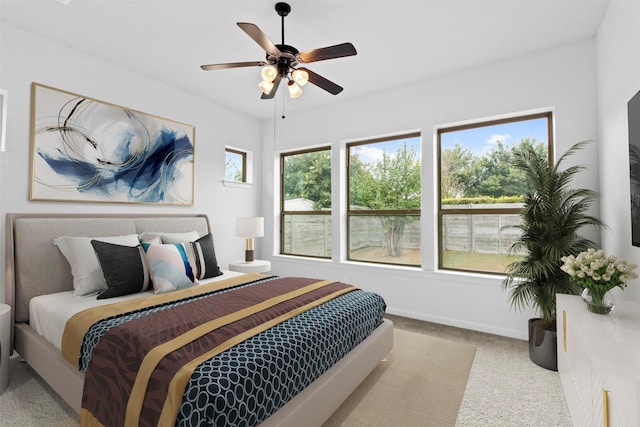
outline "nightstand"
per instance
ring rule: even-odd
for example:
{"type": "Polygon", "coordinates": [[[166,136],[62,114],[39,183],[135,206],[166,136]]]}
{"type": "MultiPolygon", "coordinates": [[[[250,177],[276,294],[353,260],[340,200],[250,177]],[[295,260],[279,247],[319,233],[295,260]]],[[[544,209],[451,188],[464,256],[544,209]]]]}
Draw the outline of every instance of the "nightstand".
{"type": "Polygon", "coordinates": [[[248,273],[262,273],[270,271],[271,267],[270,261],[262,260],[255,260],[252,262],[241,261],[229,263],[229,270],[237,272],[248,273]]]}

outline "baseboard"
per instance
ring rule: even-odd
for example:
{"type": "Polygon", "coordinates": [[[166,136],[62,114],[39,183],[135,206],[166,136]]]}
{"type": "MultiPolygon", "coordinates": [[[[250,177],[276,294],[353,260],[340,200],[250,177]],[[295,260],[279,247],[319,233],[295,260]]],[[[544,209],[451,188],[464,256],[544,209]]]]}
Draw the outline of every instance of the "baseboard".
{"type": "Polygon", "coordinates": [[[490,325],[479,323],[462,321],[458,319],[449,318],[438,316],[426,315],[423,313],[414,312],[406,310],[399,310],[391,307],[387,307],[386,312],[393,315],[445,325],[470,330],[481,332],[527,341],[528,339],[527,325],[523,324],[523,330],[500,328],[490,325]]]}

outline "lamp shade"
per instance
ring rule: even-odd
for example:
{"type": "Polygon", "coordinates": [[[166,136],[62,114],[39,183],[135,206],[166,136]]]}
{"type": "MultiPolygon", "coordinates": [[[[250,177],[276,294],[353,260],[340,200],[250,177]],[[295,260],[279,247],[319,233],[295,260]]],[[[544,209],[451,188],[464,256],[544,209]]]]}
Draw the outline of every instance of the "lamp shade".
{"type": "Polygon", "coordinates": [[[273,82],[277,76],[278,75],[278,71],[276,67],[272,65],[268,65],[268,66],[263,67],[261,71],[261,77],[266,81],[273,82]]]}
{"type": "Polygon", "coordinates": [[[236,237],[242,237],[246,238],[263,237],[264,235],[264,217],[239,217],[236,221],[236,237]]]}
{"type": "Polygon", "coordinates": [[[309,75],[307,71],[299,69],[297,69],[293,71],[291,75],[293,79],[299,86],[303,86],[307,83],[309,79],[309,75]]]}
{"type": "Polygon", "coordinates": [[[264,80],[259,83],[259,87],[264,94],[269,94],[271,91],[274,85],[274,83],[270,81],[264,80]]]}
{"type": "Polygon", "coordinates": [[[299,97],[302,93],[302,89],[293,81],[289,81],[288,86],[289,93],[291,98],[295,98],[299,97]]]}

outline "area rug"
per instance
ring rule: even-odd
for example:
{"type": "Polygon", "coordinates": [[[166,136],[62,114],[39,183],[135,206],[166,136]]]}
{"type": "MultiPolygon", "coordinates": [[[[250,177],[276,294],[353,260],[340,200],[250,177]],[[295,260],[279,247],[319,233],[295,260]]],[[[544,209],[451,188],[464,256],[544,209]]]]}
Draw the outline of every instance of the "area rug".
{"type": "Polygon", "coordinates": [[[372,372],[322,427],[391,426],[397,427],[434,426],[442,427],[455,426],[457,416],[476,351],[474,346],[407,331],[395,328],[394,333],[394,348],[384,361],[372,372]]]}

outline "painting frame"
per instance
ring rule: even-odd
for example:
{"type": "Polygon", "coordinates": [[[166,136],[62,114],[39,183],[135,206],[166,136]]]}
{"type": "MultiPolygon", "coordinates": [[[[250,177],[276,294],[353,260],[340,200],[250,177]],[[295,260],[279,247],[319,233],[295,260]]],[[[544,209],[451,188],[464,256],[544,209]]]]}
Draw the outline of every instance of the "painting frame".
{"type": "Polygon", "coordinates": [[[42,201],[105,203],[120,203],[194,206],[195,156],[195,127],[190,125],[34,82],[31,86],[31,147],[29,201],[42,201]]]}

